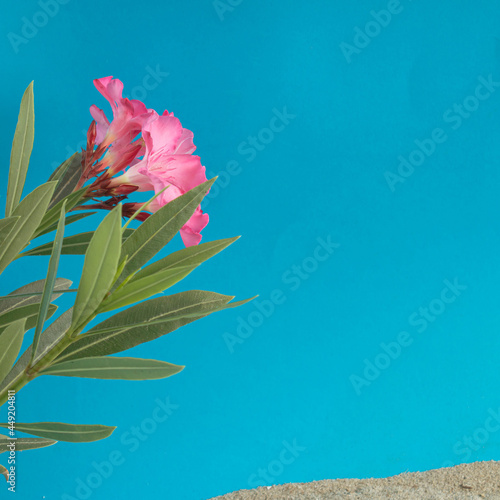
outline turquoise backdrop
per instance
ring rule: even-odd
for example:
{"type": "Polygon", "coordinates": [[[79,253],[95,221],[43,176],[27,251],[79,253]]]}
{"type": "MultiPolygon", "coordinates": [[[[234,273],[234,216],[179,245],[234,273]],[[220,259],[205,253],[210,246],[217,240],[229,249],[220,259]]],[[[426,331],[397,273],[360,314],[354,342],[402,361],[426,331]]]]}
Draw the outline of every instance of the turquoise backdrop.
{"type": "MultiPolygon", "coordinates": [[[[12,139],[22,93],[31,80],[35,81],[36,134],[27,191],[44,182],[58,164],[83,145],[92,103],[111,112],[91,81],[110,74],[125,82],[125,95],[143,100],[150,109],[173,111],[195,135],[195,145],[210,176],[220,176],[204,206],[211,217],[202,241],[242,234],[240,240],[171,290],[208,289],[244,298],[260,294],[252,304],[205,318],[152,343],[137,347],[131,354],[186,365],[184,372],[169,379],[142,383],[45,377],[27,386],[17,397],[17,421],[55,421],[117,425],[115,433],[107,440],[82,445],[64,444],[18,455],[17,498],[54,500],[135,498],[203,500],[235,490],[265,485],[347,477],[378,477],[480,460],[500,459],[500,269],[499,263],[500,133],[500,11],[496,2],[383,0],[293,2],[254,0],[187,0],[182,2],[66,0],[28,0],[5,3],[0,21],[1,81],[0,125],[3,201],[12,139]]],[[[0,290],[4,295],[23,283],[45,277],[47,258],[19,260],[3,277],[0,290]]],[[[78,282],[82,257],[67,257],[58,274],[78,282]]],[[[83,231],[92,228],[98,217],[72,227],[83,231]]],[[[179,237],[165,251],[182,248],[179,237]]]]}

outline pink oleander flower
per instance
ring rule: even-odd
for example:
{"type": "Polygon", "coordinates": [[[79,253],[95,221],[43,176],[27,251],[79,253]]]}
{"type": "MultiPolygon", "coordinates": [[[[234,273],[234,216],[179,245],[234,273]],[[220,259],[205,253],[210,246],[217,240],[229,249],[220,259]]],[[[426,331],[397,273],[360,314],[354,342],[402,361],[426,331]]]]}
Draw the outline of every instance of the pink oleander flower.
{"type": "Polygon", "coordinates": [[[143,125],[154,110],[148,110],[142,102],[137,100],[131,100],[122,97],[123,87],[123,82],[110,76],[94,80],[94,84],[98,91],[107,99],[111,106],[113,114],[113,121],[110,123],[103,110],[92,104],[90,112],[96,123],[96,143],[105,143],[108,147],[112,142],[130,143],[141,131],[143,125]]]}
{"type": "MultiPolygon", "coordinates": [[[[181,122],[173,114],[166,111],[160,116],[153,110],[148,108],[140,101],[122,98],[123,85],[121,81],[110,77],[105,77],[94,81],[96,88],[110,102],[113,112],[113,120],[109,122],[103,111],[95,106],[91,106],[91,113],[96,122],[89,129],[87,150],[84,155],[84,170],[95,174],[105,171],[89,189],[89,196],[100,196],[107,194],[113,197],[110,203],[101,207],[107,209],[115,203],[124,199],[133,191],[146,191],[153,190],[157,193],[168,186],[147,208],[149,212],[154,212],[174,199],[207,180],[200,158],[192,154],[196,148],[193,143],[193,133],[182,127],[181,122]],[[116,173],[125,171],[121,176],[113,177],[116,173]],[[98,146],[94,152],[94,143],[98,146]],[[143,137],[137,138],[140,133],[143,137]]],[[[207,225],[209,218],[198,206],[194,214],[182,228],[180,233],[185,246],[197,245],[201,240],[201,230],[207,225]]],[[[127,204],[128,213],[132,213],[135,207],[139,208],[141,204],[127,204]]]]}
{"type": "MultiPolygon", "coordinates": [[[[122,175],[113,179],[112,186],[120,184],[137,185],[139,191],[153,190],[158,193],[167,186],[169,187],[151,203],[148,209],[154,212],[169,202],[207,180],[206,175],[199,156],[192,155],[195,149],[192,132],[183,128],[179,120],[166,110],[162,116],[153,115],[143,127],[142,134],[146,149],[143,159],[134,164],[122,175]]],[[[201,239],[200,231],[208,224],[209,217],[198,207],[193,215],[180,231],[184,244],[190,246],[198,244],[201,239]]]]}

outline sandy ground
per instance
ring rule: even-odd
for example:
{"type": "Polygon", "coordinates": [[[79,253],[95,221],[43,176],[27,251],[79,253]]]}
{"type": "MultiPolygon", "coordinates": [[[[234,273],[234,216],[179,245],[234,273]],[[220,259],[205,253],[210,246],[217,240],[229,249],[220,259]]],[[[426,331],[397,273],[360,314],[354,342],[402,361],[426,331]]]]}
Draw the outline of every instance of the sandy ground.
{"type": "Polygon", "coordinates": [[[449,468],[436,469],[424,472],[406,473],[393,477],[378,479],[342,479],[317,481],[309,483],[294,483],[268,487],[262,487],[252,490],[242,490],[217,497],[210,500],[300,500],[341,499],[378,500],[397,499],[412,500],[449,499],[453,500],[468,499],[500,499],[500,461],[490,461],[464,464],[449,468]]]}

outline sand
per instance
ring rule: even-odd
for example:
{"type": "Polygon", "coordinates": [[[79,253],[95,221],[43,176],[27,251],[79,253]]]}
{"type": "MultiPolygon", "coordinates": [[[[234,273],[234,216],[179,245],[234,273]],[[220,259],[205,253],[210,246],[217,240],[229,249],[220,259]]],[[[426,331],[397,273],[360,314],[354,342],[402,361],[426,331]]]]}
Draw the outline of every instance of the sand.
{"type": "Polygon", "coordinates": [[[262,487],[252,490],[243,490],[216,497],[210,500],[304,500],[339,499],[379,500],[396,499],[412,500],[449,499],[453,500],[468,499],[500,499],[500,461],[495,461],[464,464],[449,468],[436,469],[424,472],[406,473],[387,478],[375,479],[347,479],[325,480],[308,483],[293,483],[269,487],[262,487]]]}

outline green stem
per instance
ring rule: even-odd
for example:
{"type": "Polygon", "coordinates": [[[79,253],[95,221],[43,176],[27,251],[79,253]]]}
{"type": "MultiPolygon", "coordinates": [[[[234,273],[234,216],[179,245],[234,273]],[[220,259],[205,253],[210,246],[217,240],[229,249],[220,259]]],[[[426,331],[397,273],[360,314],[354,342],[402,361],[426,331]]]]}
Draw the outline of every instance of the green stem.
{"type": "Polygon", "coordinates": [[[147,210],[148,205],[153,201],[167,189],[171,185],[167,185],[167,186],[154,195],[151,199],[146,202],[133,214],[122,228],[122,232],[124,233],[127,228],[132,221],[138,216],[141,211],[146,210],[147,210]]]}
{"type": "Polygon", "coordinates": [[[17,394],[26,384],[38,376],[40,371],[49,366],[55,358],[71,344],[73,340],[66,335],[62,341],[58,344],[50,351],[37,363],[33,366],[26,369],[15,381],[13,385],[6,386],[4,390],[0,392],[0,407],[8,400],[8,391],[13,391],[17,394]]]}
{"type": "Polygon", "coordinates": [[[69,346],[78,339],[81,332],[96,316],[96,314],[94,314],[81,325],[77,328],[73,330],[70,328],[66,333],[62,340],[57,344],[33,366],[28,366],[22,374],[17,378],[13,384],[6,387],[0,392],[0,407],[7,403],[9,391],[13,391],[17,394],[26,384],[38,376],[39,376],[41,371],[49,367],[56,358],[69,346]]]}

